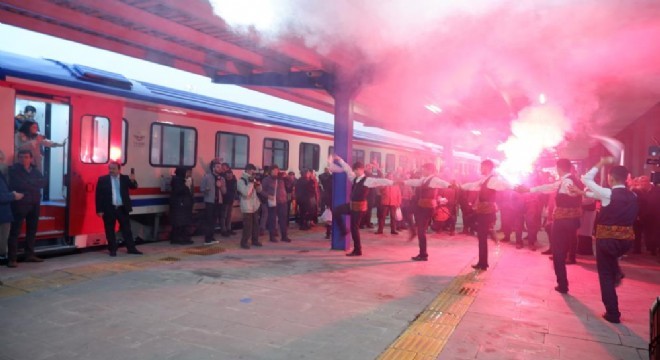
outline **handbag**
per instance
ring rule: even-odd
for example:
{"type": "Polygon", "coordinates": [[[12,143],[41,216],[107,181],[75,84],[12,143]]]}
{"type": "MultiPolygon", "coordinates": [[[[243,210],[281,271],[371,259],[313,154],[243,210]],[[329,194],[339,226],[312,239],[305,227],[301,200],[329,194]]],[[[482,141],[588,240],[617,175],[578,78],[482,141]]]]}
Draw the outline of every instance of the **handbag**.
{"type": "Polygon", "coordinates": [[[400,207],[397,207],[395,213],[395,217],[396,221],[402,221],[403,219],[402,211],[400,207]]]}
{"type": "Polygon", "coordinates": [[[326,208],[321,215],[321,220],[326,223],[332,223],[332,211],[328,208],[326,208]]]}

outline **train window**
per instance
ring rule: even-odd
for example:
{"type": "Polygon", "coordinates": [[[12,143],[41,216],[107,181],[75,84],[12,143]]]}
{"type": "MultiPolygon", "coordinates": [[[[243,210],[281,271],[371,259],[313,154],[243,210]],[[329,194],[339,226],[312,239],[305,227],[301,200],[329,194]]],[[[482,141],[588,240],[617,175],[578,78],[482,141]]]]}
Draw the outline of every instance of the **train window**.
{"type": "Polygon", "coordinates": [[[386,154],[385,167],[385,171],[388,173],[395,171],[396,167],[395,162],[395,155],[393,154],[386,154]]]}
{"type": "Polygon", "coordinates": [[[329,146],[328,151],[328,156],[330,156],[334,155],[334,146],[329,146]]]}
{"type": "Polygon", "coordinates": [[[365,159],[365,151],[363,150],[353,149],[352,152],[353,162],[361,161],[364,165],[365,159]]]}
{"type": "Polygon", "coordinates": [[[127,147],[128,140],[127,142],[128,136],[128,123],[126,119],[122,119],[122,137],[121,142],[122,140],[121,147],[122,150],[121,155],[121,165],[125,165],[127,162],[127,155],[128,145],[127,147]]]}
{"type": "Polygon", "coordinates": [[[299,163],[300,170],[305,169],[312,169],[316,171],[320,170],[319,169],[320,153],[320,147],[318,144],[304,143],[300,144],[299,154],[300,158],[299,163]]]}
{"type": "Polygon", "coordinates": [[[378,152],[372,151],[370,154],[370,162],[372,163],[375,161],[380,167],[381,163],[382,157],[380,152],[378,152]]]}
{"type": "Polygon", "coordinates": [[[84,163],[96,164],[107,163],[109,159],[109,144],[110,124],[109,119],[105,117],[87,115],[82,117],[81,126],[81,153],[80,151],[81,161],[84,163]]]}
{"type": "Polygon", "coordinates": [[[243,169],[247,165],[249,157],[249,137],[246,135],[234,133],[222,132],[216,132],[216,157],[221,159],[235,169],[243,169]]]}
{"type": "Polygon", "coordinates": [[[172,167],[179,166],[194,167],[196,163],[197,139],[197,132],[196,128],[179,126],[161,123],[151,123],[150,163],[152,166],[163,167],[172,167]]]}
{"type": "Polygon", "coordinates": [[[409,170],[408,159],[406,156],[401,155],[399,158],[399,166],[405,170],[409,170]]]}
{"type": "Polygon", "coordinates": [[[276,164],[281,169],[288,169],[288,165],[289,145],[288,141],[279,139],[265,138],[263,148],[263,167],[270,166],[276,164]]]}

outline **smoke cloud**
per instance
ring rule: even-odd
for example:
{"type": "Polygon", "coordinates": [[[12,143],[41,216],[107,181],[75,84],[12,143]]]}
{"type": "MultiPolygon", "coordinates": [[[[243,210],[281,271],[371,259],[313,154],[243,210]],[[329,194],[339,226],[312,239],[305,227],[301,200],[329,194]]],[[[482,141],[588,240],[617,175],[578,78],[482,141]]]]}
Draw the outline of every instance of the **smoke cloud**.
{"type": "Polygon", "coordinates": [[[211,0],[215,13],[238,31],[258,31],[264,41],[295,37],[324,55],[349,57],[347,63],[370,69],[369,83],[364,85],[358,100],[368,105],[375,117],[388,123],[388,128],[408,132],[415,130],[423,132],[428,139],[444,145],[450,137],[454,147],[488,157],[498,147],[503,151],[525,151],[532,143],[554,148],[562,142],[569,131],[572,138],[581,138],[588,134],[614,135],[626,121],[632,121],[660,99],[660,2],[655,0],[474,0],[470,1],[400,0],[211,0]],[[432,103],[443,111],[434,115],[424,107],[432,103]],[[545,97],[546,106],[538,103],[541,92],[545,97]],[[552,133],[553,141],[537,138],[552,133]],[[480,130],[481,136],[472,136],[472,130],[480,130]]]}

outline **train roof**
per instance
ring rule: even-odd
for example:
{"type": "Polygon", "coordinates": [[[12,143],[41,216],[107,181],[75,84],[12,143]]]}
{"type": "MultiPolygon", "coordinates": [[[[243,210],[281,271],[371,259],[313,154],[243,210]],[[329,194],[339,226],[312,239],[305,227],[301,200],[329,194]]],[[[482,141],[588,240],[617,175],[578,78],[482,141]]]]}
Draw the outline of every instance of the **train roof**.
{"type": "MultiPolygon", "coordinates": [[[[113,95],[148,102],[238,118],[271,125],[281,126],[330,135],[334,135],[334,126],[330,123],[326,123],[293,115],[242,104],[150,83],[129,79],[120,74],[76,64],[65,63],[55,60],[34,58],[0,51],[0,78],[13,77],[113,95]]],[[[424,146],[421,141],[405,136],[387,135],[367,130],[354,130],[354,137],[360,140],[400,146],[414,150],[430,150],[430,147],[424,146]]]]}

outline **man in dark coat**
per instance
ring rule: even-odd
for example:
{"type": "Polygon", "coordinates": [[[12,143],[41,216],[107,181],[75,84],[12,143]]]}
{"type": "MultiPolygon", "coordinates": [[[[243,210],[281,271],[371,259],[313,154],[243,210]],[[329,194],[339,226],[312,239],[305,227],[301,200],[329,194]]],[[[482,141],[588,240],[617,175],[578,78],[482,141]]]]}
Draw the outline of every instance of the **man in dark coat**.
{"type": "Polygon", "coordinates": [[[222,167],[225,178],[226,187],[226,191],[223,195],[222,204],[222,217],[224,217],[224,226],[221,227],[223,231],[221,235],[226,237],[237,234],[232,229],[232,213],[234,206],[234,202],[237,197],[237,179],[228,163],[222,163],[222,167]]]}
{"type": "Polygon", "coordinates": [[[193,198],[193,193],[192,178],[190,175],[190,169],[183,167],[177,167],[171,182],[170,205],[169,217],[172,227],[170,243],[175,244],[192,244],[193,242],[190,238],[188,228],[192,224],[193,220],[192,212],[194,203],[193,198]]]}
{"type": "Polygon", "coordinates": [[[28,150],[20,150],[18,153],[18,162],[11,167],[9,171],[10,184],[13,190],[23,194],[23,198],[12,203],[12,208],[14,219],[12,223],[8,244],[8,267],[16,267],[18,239],[23,221],[26,220],[25,259],[26,262],[41,262],[44,260],[35,256],[34,247],[40,211],[41,193],[41,189],[45,186],[46,182],[43,176],[32,163],[32,153],[28,150]]]}
{"type": "Polygon", "coordinates": [[[120,174],[121,165],[117,162],[112,162],[108,164],[109,174],[99,177],[96,188],[96,194],[95,198],[97,215],[103,218],[106,236],[108,243],[109,254],[112,258],[116,256],[117,244],[114,230],[116,222],[119,222],[120,229],[123,239],[126,244],[128,254],[142,255],[135,245],[130,225],[129,213],[132,211],[132,207],[128,189],[137,189],[138,185],[133,174],[129,176],[120,174]]]}
{"type": "Polygon", "coordinates": [[[23,199],[23,194],[14,191],[10,191],[7,181],[3,173],[0,171],[0,256],[6,257],[7,242],[12,221],[14,220],[11,208],[11,202],[23,199]]]}

